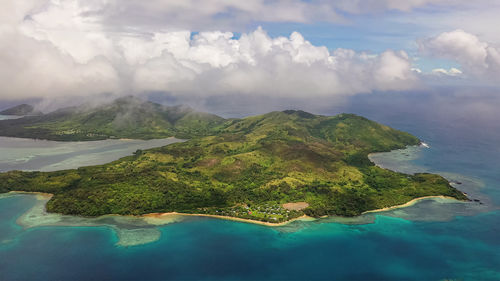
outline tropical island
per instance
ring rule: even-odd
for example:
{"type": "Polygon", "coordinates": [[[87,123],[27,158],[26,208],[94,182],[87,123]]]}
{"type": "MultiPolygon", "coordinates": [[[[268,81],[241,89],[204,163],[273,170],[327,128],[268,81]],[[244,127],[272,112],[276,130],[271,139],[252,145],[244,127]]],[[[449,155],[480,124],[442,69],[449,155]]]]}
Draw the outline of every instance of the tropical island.
{"type": "Polygon", "coordinates": [[[46,207],[48,212],[84,216],[99,216],[108,214],[137,215],[174,212],[188,214],[215,215],[275,223],[285,222],[304,215],[315,217],[334,215],[341,216],[356,216],[368,211],[404,204],[418,198],[430,196],[444,196],[467,201],[464,194],[450,185],[448,181],[439,175],[426,173],[410,175],[395,172],[375,166],[368,158],[369,153],[390,151],[420,144],[420,140],[411,135],[353,114],[341,114],[334,116],[316,115],[298,110],[288,110],[238,119],[227,119],[211,114],[198,112],[186,107],[169,107],[128,97],[99,107],[86,106],[63,109],[47,114],[0,121],[0,135],[5,136],[71,141],[116,138],[161,138],[173,136],[189,140],[162,147],[137,151],[132,155],[107,164],[52,172],[34,172],[12,171],[0,174],[0,192],[19,191],[53,193],[46,207]]]}

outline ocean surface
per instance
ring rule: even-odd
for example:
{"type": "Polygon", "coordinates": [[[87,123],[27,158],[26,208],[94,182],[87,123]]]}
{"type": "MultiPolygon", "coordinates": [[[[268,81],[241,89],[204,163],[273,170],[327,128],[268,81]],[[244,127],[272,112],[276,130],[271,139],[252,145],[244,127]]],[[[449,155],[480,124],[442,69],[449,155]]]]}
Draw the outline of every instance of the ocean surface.
{"type": "Polygon", "coordinates": [[[145,149],[162,146],[181,141],[181,140],[173,138],[146,140],[118,140],[120,139],[82,142],[62,142],[4,137],[0,137],[0,172],[12,170],[45,171],[51,171],[76,168],[84,166],[104,164],[118,159],[122,157],[130,155],[138,149],[145,149]]]}
{"type": "MultiPolygon", "coordinates": [[[[414,147],[389,153],[372,155],[372,159],[381,166],[406,172],[424,171],[441,173],[476,201],[466,203],[440,199],[424,200],[410,207],[385,212],[369,214],[354,219],[330,218],[313,221],[298,221],[282,227],[271,227],[209,218],[191,217],[158,222],[125,217],[111,216],[91,220],[73,217],[45,214],[43,210],[44,198],[35,195],[15,194],[3,195],[0,201],[0,280],[500,280],[500,128],[498,114],[474,114],[456,103],[451,109],[446,102],[437,103],[432,99],[418,98],[413,103],[399,97],[368,98],[362,97],[341,108],[332,109],[331,114],[342,112],[353,112],[416,135],[428,144],[430,148],[414,147]]],[[[45,167],[58,167],[51,152],[52,146],[33,144],[24,155],[16,154],[15,159],[32,156],[34,150],[38,161],[47,163],[37,166],[32,161],[18,162],[4,156],[13,146],[11,139],[0,139],[0,169],[39,169],[45,167]]],[[[91,161],[75,151],[85,165],[103,160],[93,154],[91,161]]],[[[130,146],[129,152],[139,148],[130,146]]],[[[63,156],[60,161],[69,161],[63,156]]]]}
{"type": "Polygon", "coordinates": [[[6,115],[0,115],[0,120],[16,119],[21,118],[22,116],[6,115]]]}

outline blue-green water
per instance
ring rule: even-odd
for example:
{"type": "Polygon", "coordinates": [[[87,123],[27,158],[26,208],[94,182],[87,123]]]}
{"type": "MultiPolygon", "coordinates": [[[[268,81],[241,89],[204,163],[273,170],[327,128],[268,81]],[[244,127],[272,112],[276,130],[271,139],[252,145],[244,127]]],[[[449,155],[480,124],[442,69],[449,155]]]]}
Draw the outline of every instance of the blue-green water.
{"type": "Polygon", "coordinates": [[[113,161],[122,157],[130,155],[138,149],[145,149],[162,146],[181,141],[183,141],[175,138],[144,140],[108,140],[81,142],[62,142],[4,137],[0,137],[0,172],[12,170],[26,170],[49,171],[76,168],[83,166],[103,164],[113,161]]]}
{"type": "Polygon", "coordinates": [[[22,116],[6,115],[0,115],[0,120],[4,120],[13,119],[21,118],[22,116]]]}
{"type": "Polygon", "coordinates": [[[112,228],[104,226],[71,227],[65,226],[43,226],[23,229],[16,220],[38,201],[32,195],[17,195],[0,199],[0,280],[250,280],[500,280],[500,213],[496,206],[500,204],[500,127],[491,116],[478,120],[476,115],[456,123],[453,114],[444,117],[436,112],[421,111],[413,104],[408,105],[408,110],[377,110],[377,104],[359,102],[348,110],[415,134],[431,145],[430,149],[416,149],[413,161],[400,161],[427,171],[438,171],[463,183],[457,187],[465,189],[472,197],[481,199],[482,203],[462,203],[427,200],[408,208],[366,216],[366,224],[339,224],[329,219],[310,222],[298,222],[285,227],[273,228],[250,224],[206,218],[191,217],[181,222],[156,227],[161,233],[160,239],[154,242],[132,247],[118,246],[119,237],[112,228]]]}
{"type": "Polygon", "coordinates": [[[33,200],[26,195],[2,199],[0,210],[2,238],[15,237],[13,241],[4,242],[0,247],[0,271],[4,280],[100,280],[106,279],[133,280],[194,279],[297,280],[344,280],[440,280],[446,278],[459,278],[463,280],[498,280],[500,263],[498,234],[500,229],[498,212],[482,214],[472,217],[461,217],[449,222],[412,222],[401,219],[379,216],[374,224],[350,225],[331,223],[313,223],[298,231],[289,233],[260,226],[213,219],[195,219],[162,227],[162,238],[156,242],[134,247],[114,247],[117,237],[106,227],[41,227],[24,231],[16,225],[14,217],[25,211],[33,200]]]}

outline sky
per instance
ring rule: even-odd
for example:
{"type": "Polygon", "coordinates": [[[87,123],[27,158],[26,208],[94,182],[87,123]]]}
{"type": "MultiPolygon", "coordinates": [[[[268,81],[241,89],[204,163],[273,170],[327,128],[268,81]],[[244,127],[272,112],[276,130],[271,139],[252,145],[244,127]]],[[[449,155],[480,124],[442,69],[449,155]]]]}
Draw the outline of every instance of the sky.
{"type": "Polygon", "coordinates": [[[214,0],[0,0],[0,101],[39,100],[78,100],[106,96],[138,95],[163,97],[167,100],[187,100],[202,103],[228,100],[342,100],[349,96],[375,93],[429,91],[438,87],[500,87],[500,0],[329,0],[248,0],[244,1],[214,0]]]}

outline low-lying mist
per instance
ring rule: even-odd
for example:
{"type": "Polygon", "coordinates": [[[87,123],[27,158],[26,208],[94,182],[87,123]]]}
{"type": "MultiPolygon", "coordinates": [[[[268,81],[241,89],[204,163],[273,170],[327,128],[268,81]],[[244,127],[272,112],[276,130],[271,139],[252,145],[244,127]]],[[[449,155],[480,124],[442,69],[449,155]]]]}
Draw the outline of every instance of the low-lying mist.
{"type": "MultiPolygon", "coordinates": [[[[271,94],[267,97],[247,95],[223,95],[206,97],[182,96],[159,92],[135,95],[137,101],[146,100],[168,106],[183,105],[197,110],[216,114],[226,118],[247,116],[289,109],[298,109],[317,114],[332,115],[343,112],[359,114],[380,121],[394,120],[395,123],[400,116],[432,122],[443,120],[450,126],[454,126],[466,124],[477,127],[495,129],[500,127],[500,111],[496,110],[500,107],[500,90],[493,88],[467,87],[456,88],[452,87],[438,87],[423,91],[401,92],[380,92],[350,96],[336,96],[332,98],[326,98],[309,97],[305,94],[302,98],[292,97],[275,97],[271,94]]],[[[48,113],[66,107],[90,108],[109,104],[122,96],[111,94],[103,94],[87,97],[83,96],[11,101],[0,101],[0,110],[23,103],[32,104],[38,112],[48,113]]]]}

